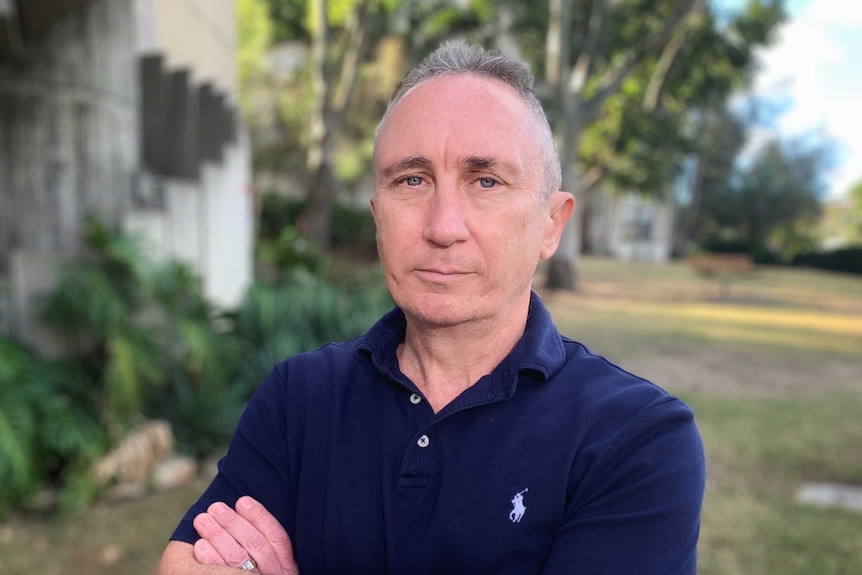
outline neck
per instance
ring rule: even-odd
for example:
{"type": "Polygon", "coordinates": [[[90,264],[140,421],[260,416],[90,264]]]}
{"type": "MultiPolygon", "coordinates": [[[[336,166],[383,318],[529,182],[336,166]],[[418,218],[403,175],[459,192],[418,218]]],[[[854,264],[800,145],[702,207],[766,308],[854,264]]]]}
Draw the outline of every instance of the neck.
{"type": "Polygon", "coordinates": [[[402,372],[416,384],[436,413],[484,376],[492,372],[511,351],[523,335],[529,308],[525,305],[519,314],[507,316],[505,322],[490,321],[481,325],[472,323],[441,327],[419,326],[408,316],[405,339],[398,351],[399,366],[402,372]]]}

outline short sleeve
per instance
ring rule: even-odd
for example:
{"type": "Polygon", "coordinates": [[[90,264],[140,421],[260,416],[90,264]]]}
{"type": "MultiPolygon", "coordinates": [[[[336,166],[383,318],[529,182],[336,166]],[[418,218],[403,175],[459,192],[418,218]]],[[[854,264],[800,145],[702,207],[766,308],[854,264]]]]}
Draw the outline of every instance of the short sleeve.
{"type": "Polygon", "coordinates": [[[214,502],[221,501],[233,506],[240,496],[249,495],[261,502],[287,529],[287,519],[290,515],[291,500],[284,495],[290,492],[290,479],[288,453],[286,438],[286,405],[285,382],[277,366],[251,398],[241,417],[226,454],[219,462],[217,475],[196,503],[191,506],[170,539],[194,543],[199,537],[192,523],[195,516],[204,511],[214,502]]]}
{"type": "Polygon", "coordinates": [[[573,477],[579,496],[568,505],[565,521],[558,530],[542,572],[546,575],[610,575],[622,573],[655,574],[696,574],[696,549],[700,523],[700,514],[705,482],[705,458],[702,444],[691,410],[677,399],[666,396],[642,410],[613,438],[594,471],[586,477],[573,477]]]}

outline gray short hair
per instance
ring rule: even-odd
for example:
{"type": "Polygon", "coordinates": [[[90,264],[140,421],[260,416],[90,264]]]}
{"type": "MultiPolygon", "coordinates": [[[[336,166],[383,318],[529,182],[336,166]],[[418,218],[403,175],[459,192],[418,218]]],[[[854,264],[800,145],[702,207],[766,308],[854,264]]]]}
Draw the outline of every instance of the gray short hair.
{"type": "Polygon", "coordinates": [[[440,77],[469,74],[498,79],[515,89],[536,120],[537,136],[543,160],[542,197],[546,200],[561,187],[561,169],[552,132],[543,108],[534,92],[534,77],[525,65],[507,57],[500,52],[458,42],[447,42],[440,46],[407,75],[399,89],[389,104],[378,126],[375,136],[375,147],[390,113],[406,92],[424,81],[440,77]]]}

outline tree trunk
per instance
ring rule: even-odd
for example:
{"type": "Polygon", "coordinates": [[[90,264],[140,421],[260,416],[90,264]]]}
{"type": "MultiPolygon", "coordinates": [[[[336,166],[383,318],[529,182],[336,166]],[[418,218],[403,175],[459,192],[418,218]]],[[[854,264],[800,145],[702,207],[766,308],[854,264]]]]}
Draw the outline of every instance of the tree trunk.
{"type": "Polygon", "coordinates": [[[330,89],[330,76],[327,63],[327,55],[329,44],[327,9],[325,0],[315,0],[314,8],[315,21],[312,30],[311,71],[311,80],[314,105],[311,112],[309,129],[310,139],[306,164],[308,177],[307,190],[309,204],[306,212],[309,238],[323,251],[328,251],[331,245],[332,228],[331,217],[334,198],[331,162],[331,133],[327,124],[328,120],[330,89]]]}
{"type": "MultiPolygon", "coordinates": [[[[548,83],[553,92],[554,105],[561,115],[555,127],[558,140],[558,153],[562,169],[562,190],[577,194],[574,185],[576,179],[572,165],[574,157],[572,139],[574,135],[568,125],[568,118],[571,108],[567,103],[566,90],[570,72],[569,50],[571,21],[571,9],[568,1],[562,0],[549,0],[549,25],[546,40],[546,49],[547,55],[545,75],[548,83]]],[[[574,291],[576,287],[576,271],[575,262],[578,251],[578,235],[574,228],[577,224],[580,207],[576,199],[575,212],[563,230],[558,249],[548,261],[544,287],[550,290],[559,290],[574,291]]]]}
{"type": "Polygon", "coordinates": [[[595,193],[591,190],[589,191],[584,191],[581,195],[581,254],[591,254],[595,253],[595,248],[593,240],[593,228],[592,223],[593,211],[592,206],[595,193]]]}
{"type": "Polygon", "coordinates": [[[342,121],[353,96],[361,65],[366,58],[368,42],[367,28],[371,13],[369,0],[363,0],[357,3],[344,33],[346,37],[340,58],[334,62],[330,62],[333,42],[328,26],[325,0],[315,0],[316,25],[312,37],[312,80],[315,105],[312,111],[309,148],[307,157],[309,205],[306,212],[309,238],[323,251],[329,251],[332,245],[333,228],[332,217],[337,194],[338,181],[334,173],[335,135],[340,129],[342,121]]]}

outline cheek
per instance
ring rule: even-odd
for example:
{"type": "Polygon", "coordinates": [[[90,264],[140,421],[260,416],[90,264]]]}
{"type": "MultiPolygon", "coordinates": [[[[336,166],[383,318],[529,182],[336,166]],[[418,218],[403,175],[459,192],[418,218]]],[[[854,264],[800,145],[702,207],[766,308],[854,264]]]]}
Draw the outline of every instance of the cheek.
{"type": "Polygon", "coordinates": [[[381,260],[384,264],[390,264],[404,260],[406,256],[410,254],[412,242],[408,234],[409,229],[404,222],[397,219],[384,219],[378,220],[376,236],[378,253],[381,260]]]}

